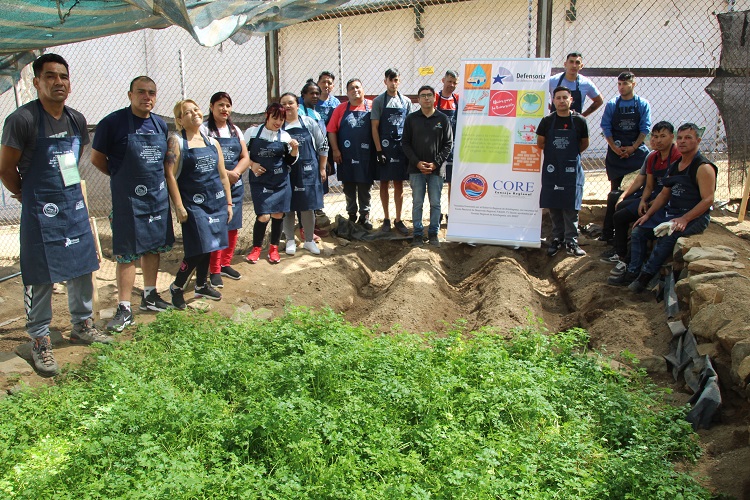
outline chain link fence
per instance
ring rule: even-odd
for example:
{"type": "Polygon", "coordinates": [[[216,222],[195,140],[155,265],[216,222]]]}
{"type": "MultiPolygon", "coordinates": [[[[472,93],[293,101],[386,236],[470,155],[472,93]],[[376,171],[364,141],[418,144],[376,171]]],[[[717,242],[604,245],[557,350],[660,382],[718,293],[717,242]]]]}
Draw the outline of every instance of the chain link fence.
{"type": "MultiPolygon", "coordinates": [[[[716,13],[750,9],[750,0],[694,0],[678,2],[580,2],[576,0],[429,0],[419,1],[389,0],[375,1],[353,0],[323,16],[276,31],[272,37],[256,37],[241,45],[228,41],[211,48],[198,46],[186,32],[176,27],[160,30],[145,30],[49,49],[68,59],[73,90],[67,104],[81,111],[88,119],[92,138],[98,121],[110,112],[128,105],[127,88],[131,78],[146,73],[158,83],[156,113],[171,120],[173,103],[184,97],[193,98],[207,112],[210,95],[219,90],[228,92],[234,100],[234,120],[243,130],[259,120],[274,89],[298,93],[308,78],[316,79],[323,69],[337,74],[335,94],[345,95],[344,82],[353,77],[360,78],[368,98],[384,92],[384,69],[396,66],[401,72],[401,92],[413,97],[420,85],[429,84],[439,90],[445,70],[460,70],[460,58],[520,58],[550,55],[555,72],[560,72],[567,52],[582,51],[585,68],[582,73],[594,81],[606,101],[617,95],[616,75],[627,69],[637,75],[637,93],[651,102],[653,121],[668,120],[676,125],[690,120],[705,128],[701,149],[720,167],[717,199],[739,198],[745,171],[729,175],[724,126],[717,108],[704,90],[718,66],[722,47],[716,13]],[[278,40],[278,78],[266,68],[268,39],[278,40]]],[[[606,144],[599,128],[603,107],[588,118],[592,144],[584,155],[587,180],[584,196],[589,203],[604,200],[610,187],[603,169],[606,144]]],[[[88,147],[81,163],[81,175],[87,182],[91,216],[98,218],[105,255],[112,236],[106,218],[112,205],[108,179],[90,164],[88,147]]],[[[4,268],[17,265],[20,207],[4,188],[0,194],[0,263],[4,268]]],[[[13,91],[0,95],[0,111],[5,117],[21,104],[36,97],[29,66],[13,91]]],[[[325,199],[325,211],[331,217],[345,213],[343,195],[332,178],[332,189],[325,199]]],[[[245,250],[250,240],[254,215],[248,203],[237,251],[245,250]]],[[[384,211],[374,195],[372,217],[377,221],[384,211]]],[[[407,187],[403,218],[410,220],[411,204],[407,187]]],[[[448,200],[444,192],[443,204],[447,212],[448,200]]]]}

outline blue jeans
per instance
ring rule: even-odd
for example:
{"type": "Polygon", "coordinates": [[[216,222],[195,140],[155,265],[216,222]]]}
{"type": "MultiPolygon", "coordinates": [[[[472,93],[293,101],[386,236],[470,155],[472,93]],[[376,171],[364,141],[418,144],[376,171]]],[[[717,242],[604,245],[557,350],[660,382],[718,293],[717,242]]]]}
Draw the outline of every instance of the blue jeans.
{"type": "Polygon", "coordinates": [[[441,175],[432,174],[428,175],[418,173],[416,174],[412,173],[409,180],[412,192],[413,207],[412,209],[413,231],[414,236],[423,236],[423,207],[425,195],[425,191],[427,191],[430,207],[430,222],[428,230],[428,236],[437,236],[439,229],[441,210],[441,197],[443,185],[443,179],[441,175]]]}
{"type": "Polygon", "coordinates": [[[710,214],[705,214],[689,222],[684,231],[677,232],[657,238],[648,261],[643,264],[648,240],[655,239],[653,229],[640,226],[635,227],[631,233],[631,244],[630,248],[631,258],[627,270],[632,273],[636,273],[640,271],[645,274],[653,275],[657,273],[662,265],[674,251],[674,247],[678,238],[701,233],[707,228],[710,220],[710,214]]]}

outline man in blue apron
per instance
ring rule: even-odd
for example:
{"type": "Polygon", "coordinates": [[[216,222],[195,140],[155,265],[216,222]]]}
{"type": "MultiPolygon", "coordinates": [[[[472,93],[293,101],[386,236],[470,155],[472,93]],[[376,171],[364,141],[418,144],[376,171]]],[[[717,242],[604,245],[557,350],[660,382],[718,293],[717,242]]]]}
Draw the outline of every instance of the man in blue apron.
{"type": "Polygon", "coordinates": [[[350,221],[359,223],[368,231],[373,228],[370,221],[371,197],[371,189],[373,182],[374,152],[371,123],[371,114],[372,102],[366,98],[361,82],[357,77],[347,81],[347,90],[348,102],[340,105],[335,109],[328,124],[329,143],[334,161],[337,165],[337,177],[342,183],[346,201],[346,208],[350,221]]]}
{"type": "Polygon", "coordinates": [[[384,220],[381,230],[387,232],[391,231],[391,223],[389,213],[389,183],[393,181],[394,195],[394,201],[396,212],[393,227],[403,235],[408,235],[409,231],[401,219],[403,200],[403,182],[408,179],[406,159],[401,148],[401,139],[405,119],[411,110],[411,100],[403,96],[398,90],[400,82],[399,70],[391,67],[385,71],[385,77],[384,82],[388,90],[374,99],[371,115],[371,123],[373,140],[376,152],[377,168],[376,176],[380,181],[380,196],[384,214],[384,220]]]}
{"type": "Polygon", "coordinates": [[[144,311],[165,311],[170,305],[162,299],[155,288],[161,253],[171,250],[174,237],[163,163],[167,147],[168,132],[166,122],[152,113],[156,100],[156,83],[148,76],[138,76],[131,82],[128,94],[130,106],[109,114],[98,124],[93,142],[91,161],[102,173],[109,176],[113,203],[112,218],[113,250],[117,264],[116,274],[119,304],[113,319],[107,325],[107,330],[120,332],[134,321],[130,301],[135,279],[135,262],[140,260],[144,284],[140,307],[144,311]]]}
{"type": "Polygon", "coordinates": [[[701,233],[707,228],[710,221],[710,210],[713,204],[718,168],[700,153],[698,149],[701,140],[698,126],[692,123],[685,123],[678,128],[676,144],[682,158],[670,165],[668,174],[663,180],[663,188],[644,215],[635,222],[631,235],[631,258],[625,273],[607,282],[616,285],[628,285],[629,289],[636,293],[642,292],[664,263],[673,253],[674,247],[678,238],[701,233]],[[657,239],[653,229],[665,222],[670,222],[668,232],[657,239]],[[651,254],[644,264],[647,240],[656,238],[651,254]]]}
{"type": "Polygon", "coordinates": [[[89,142],[86,121],[82,114],[64,105],[70,91],[68,64],[60,55],[47,53],[35,60],[33,83],[39,98],[21,107],[6,118],[0,151],[0,177],[4,185],[22,205],[20,238],[21,270],[25,287],[26,329],[33,341],[32,358],[35,369],[43,376],[54,376],[58,369],[49,335],[49,327],[52,317],[52,289],[55,282],[67,281],[68,302],[73,328],[70,334],[71,341],[89,344],[93,342],[110,343],[112,338],[97,331],[93,321],[93,286],[91,273],[99,268],[88,213],[81,190],[78,164],[83,146],[89,142]]]}
{"type": "MultiPolygon", "coordinates": [[[[455,139],[459,104],[459,96],[455,91],[458,85],[458,73],[453,70],[447,70],[442,80],[443,87],[440,92],[436,94],[435,105],[436,110],[441,112],[449,117],[453,135],[455,139]]],[[[448,203],[450,205],[451,188],[453,165],[453,149],[443,165],[443,176],[447,185],[448,203]]]]}
{"type": "MultiPolygon", "coordinates": [[[[613,206],[612,200],[616,201],[621,194],[620,189],[624,176],[640,168],[649,152],[644,142],[651,127],[651,112],[649,102],[634,93],[636,83],[635,76],[630,72],[623,72],[618,77],[618,96],[607,102],[601,121],[601,127],[608,145],[605,161],[607,175],[612,187],[608,196],[608,206],[613,206]]],[[[605,217],[601,240],[606,241],[612,240],[614,231],[612,217],[614,210],[609,210],[605,217]]]]}
{"type": "Polygon", "coordinates": [[[582,201],[584,178],[580,155],[589,145],[588,127],[585,119],[580,115],[571,111],[573,101],[570,90],[565,87],[557,87],[553,92],[553,101],[556,111],[541,120],[537,129],[537,146],[543,150],[542,179],[540,198],[540,208],[548,208],[552,224],[552,238],[547,251],[549,256],[554,256],[564,243],[568,254],[578,257],[587,254],[578,246],[578,214],[582,201]]]}
{"type": "MultiPolygon", "coordinates": [[[[584,117],[587,117],[603,105],[603,98],[600,92],[596,86],[591,80],[584,76],[579,74],[580,70],[584,67],[582,59],[582,54],[579,52],[571,52],[566,56],[566,60],[564,66],[565,71],[551,76],[548,82],[550,94],[551,95],[555,88],[562,86],[568,88],[571,92],[573,102],[572,106],[572,110],[580,114],[584,117]],[[587,97],[593,102],[584,110],[583,105],[587,97]]],[[[550,112],[555,110],[554,104],[550,104],[550,112]]]]}
{"type": "MultiPolygon", "coordinates": [[[[333,112],[341,103],[339,99],[333,94],[334,90],[335,75],[329,71],[322,71],[319,75],[317,84],[320,89],[320,94],[315,109],[318,112],[327,128],[333,112]]],[[[326,171],[326,178],[324,182],[324,194],[329,193],[329,177],[336,173],[335,163],[332,157],[329,155],[326,171]]],[[[316,219],[316,225],[319,220],[322,221],[328,219],[323,209],[315,211],[316,219]]],[[[327,135],[327,131],[324,127],[324,135],[327,135]]]]}

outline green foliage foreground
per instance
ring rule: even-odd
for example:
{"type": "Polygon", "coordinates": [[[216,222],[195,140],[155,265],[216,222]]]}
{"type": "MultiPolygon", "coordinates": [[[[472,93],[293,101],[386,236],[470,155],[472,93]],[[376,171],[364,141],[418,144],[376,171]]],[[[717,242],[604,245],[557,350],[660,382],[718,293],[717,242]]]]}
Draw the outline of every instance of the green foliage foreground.
{"type": "Polygon", "coordinates": [[[681,409],[671,408],[642,374],[623,375],[612,370],[598,357],[585,354],[586,333],[579,329],[547,337],[533,327],[517,332],[512,341],[487,331],[466,336],[459,328],[445,336],[400,334],[377,336],[363,327],[352,326],[330,310],[317,313],[292,308],[284,317],[270,322],[250,320],[241,324],[210,314],[163,313],[154,323],[140,328],[131,342],[101,347],[86,365],[71,372],[56,386],[0,400],[0,496],[23,498],[472,498],[704,498],[708,495],[688,476],[675,471],[671,462],[695,458],[699,450],[681,409]]]}

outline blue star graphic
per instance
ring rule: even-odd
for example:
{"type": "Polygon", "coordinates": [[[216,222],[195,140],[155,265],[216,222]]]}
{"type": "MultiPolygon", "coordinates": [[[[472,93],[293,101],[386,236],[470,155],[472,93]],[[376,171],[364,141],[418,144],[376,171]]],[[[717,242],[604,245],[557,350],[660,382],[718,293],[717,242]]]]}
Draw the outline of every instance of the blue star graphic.
{"type": "Polygon", "coordinates": [[[498,83],[502,85],[503,85],[503,80],[509,75],[499,75],[499,74],[493,78],[493,84],[498,83]]]}

